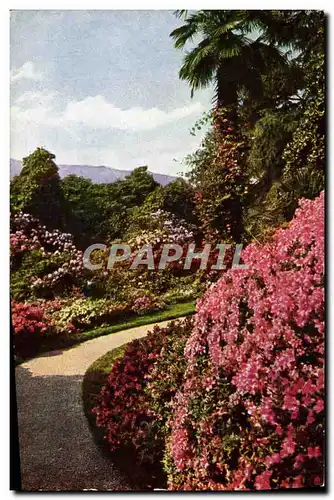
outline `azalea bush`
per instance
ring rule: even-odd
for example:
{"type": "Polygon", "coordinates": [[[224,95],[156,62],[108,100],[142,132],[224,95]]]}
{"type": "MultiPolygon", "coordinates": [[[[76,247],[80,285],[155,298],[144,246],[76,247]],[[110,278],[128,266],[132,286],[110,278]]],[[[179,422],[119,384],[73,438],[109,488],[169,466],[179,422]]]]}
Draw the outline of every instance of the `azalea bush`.
{"type": "Polygon", "coordinates": [[[96,416],[97,425],[103,427],[105,432],[105,439],[110,449],[114,451],[121,447],[129,447],[135,450],[140,455],[142,448],[143,435],[146,435],[147,427],[151,419],[149,415],[149,407],[144,389],[146,384],[145,377],[159,355],[163,342],[164,331],[156,327],[143,339],[137,339],[129,343],[123,356],[114,363],[106,384],[101,393],[99,404],[93,411],[96,416]]]}
{"type": "Polygon", "coordinates": [[[42,338],[51,335],[55,333],[55,328],[51,319],[46,315],[43,307],[38,304],[31,304],[12,301],[11,306],[11,314],[13,330],[13,337],[14,351],[16,355],[23,356],[28,354],[34,351],[36,345],[40,343],[42,338]]]}
{"type": "Polygon", "coordinates": [[[183,321],[171,322],[164,328],[155,327],[145,338],[135,340],[128,344],[124,356],[114,363],[106,384],[101,393],[98,405],[93,410],[97,425],[104,429],[106,443],[110,450],[128,449],[131,454],[135,454],[137,463],[154,465],[162,471],[161,462],[164,450],[167,420],[170,413],[170,402],[179,385],[186,365],[182,353],[185,342],[191,331],[191,318],[183,321]]]}
{"type": "Polygon", "coordinates": [[[146,377],[146,386],[145,391],[150,401],[149,410],[149,414],[153,420],[151,426],[154,433],[154,439],[150,441],[154,443],[156,459],[161,460],[163,450],[165,447],[165,441],[170,431],[169,425],[173,398],[183,383],[184,373],[187,366],[187,361],[184,355],[185,344],[191,333],[193,325],[193,318],[189,317],[181,321],[169,323],[164,329],[165,333],[163,344],[158,357],[146,377]]]}
{"type": "Polygon", "coordinates": [[[323,483],[324,394],[324,192],[315,201],[302,199],[294,218],[287,228],[278,230],[270,243],[263,246],[250,245],[243,251],[243,260],[249,268],[241,270],[228,270],[218,282],[212,286],[198,303],[194,328],[185,348],[187,365],[184,383],[174,398],[172,416],[169,423],[171,431],[164,462],[169,478],[169,488],[179,490],[229,490],[295,488],[317,486],[323,483]]]}

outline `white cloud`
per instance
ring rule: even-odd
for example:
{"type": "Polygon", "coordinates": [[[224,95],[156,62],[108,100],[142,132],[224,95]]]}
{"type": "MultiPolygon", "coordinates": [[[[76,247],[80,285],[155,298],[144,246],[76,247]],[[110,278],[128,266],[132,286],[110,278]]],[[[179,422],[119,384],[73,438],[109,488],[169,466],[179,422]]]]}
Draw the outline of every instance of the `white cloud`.
{"type": "Polygon", "coordinates": [[[203,106],[198,102],[169,111],[164,111],[158,108],[153,108],[145,109],[141,107],[137,107],[126,109],[122,109],[109,102],[101,94],[93,97],[88,97],[80,101],[69,102],[61,118],[62,121],[67,124],[75,124],[98,129],[106,129],[113,128],[121,130],[150,130],[203,111],[203,106]]]}
{"type": "Polygon", "coordinates": [[[35,68],[35,64],[30,61],[25,62],[21,67],[11,70],[10,77],[11,83],[15,82],[19,80],[25,79],[37,81],[42,81],[44,77],[42,73],[35,68]]]}
{"type": "Polygon", "coordinates": [[[155,107],[146,109],[141,107],[122,109],[114,105],[101,95],[86,98],[80,101],[64,102],[64,96],[40,91],[26,91],[14,100],[11,109],[11,157],[18,159],[28,155],[38,146],[42,146],[56,154],[56,163],[106,165],[121,169],[130,169],[142,164],[148,164],[152,171],[175,174],[182,169],[181,165],[175,162],[174,157],[179,161],[187,154],[195,150],[199,145],[200,137],[193,138],[189,133],[189,129],[199,117],[204,107],[199,101],[167,111],[155,107]],[[120,139],[115,141],[115,136],[120,139]]]}
{"type": "Polygon", "coordinates": [[[45,107],[45,105],[52,105],[56,94],[52,93],[46,94],[40,91],[27,91],[22,94],[15,100],[15,104],[28,106],[35,105],[41,106],[45,107]]]}
{"type": "Polygon", "coordinates": [[[122,109],[107,101],[103,95],[91,96],[79,101],[73,101],[68,103],[63,111],[56,111],[52,104],[54,96],[41,93],[26,92],[17,99],[11,109],[13,120],[28,124],[34,123],[45,126],[62,127],[70,128],[74,126],[78,126],[96,129],[114,129],[132,131],[139,131],[152,130],[165,125],[194,115],[198,115],[204,110],[204,106],[199,102],[192,103],[188,106],[180,107],[167,112],[155,107],[147,109],[140,107],[122,109]]]}

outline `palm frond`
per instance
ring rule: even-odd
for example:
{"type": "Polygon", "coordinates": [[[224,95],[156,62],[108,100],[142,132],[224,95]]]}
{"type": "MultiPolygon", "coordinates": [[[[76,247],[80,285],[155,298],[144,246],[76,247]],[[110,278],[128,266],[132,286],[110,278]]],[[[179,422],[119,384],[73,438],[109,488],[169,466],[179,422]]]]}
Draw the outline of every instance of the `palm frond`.
{"type": "Polygon", "coordinates": [[[192,41],[193,37],[197,34],[202,31],[203,24],[205,24],[205,11],[199,11],[190,15],[185,19],[185,23],[181,26],[177,28],[170,33],[170,37],[174,39],[174,46],[179,49],[183,48],[187,42],[192,41]]]}
{"type": "Polygon", "coordinates": [[[186,10],[182,9],[184,10],[179,9],[181,10],[176,10],[172,13],[179,19],[186,19],[186,18],[188,14],[188,10],[186,10]]]}
{"type": "Polygon", "coordinates": [[[217,63],[215,54],[212,52],[212,48],[210,44],[208,45],[202,44],[202,47],[197,47],[185,55],[184,62],[179,73],[180,78],[189,82],[192,90],[205,87],[210,83],[214,75],[217,63]]]}
{"type": "Polygon", "coordinates": [[[223,38],[223,37],[219,38],[215,43],[217,50],[218,55],[219,53],[219,60],[222,61],[225,59],[227,59],[235,57],[240,56],[247,40],[242,35],[238,35],[231,33],[229,33],[228,37],[223,38]]]}

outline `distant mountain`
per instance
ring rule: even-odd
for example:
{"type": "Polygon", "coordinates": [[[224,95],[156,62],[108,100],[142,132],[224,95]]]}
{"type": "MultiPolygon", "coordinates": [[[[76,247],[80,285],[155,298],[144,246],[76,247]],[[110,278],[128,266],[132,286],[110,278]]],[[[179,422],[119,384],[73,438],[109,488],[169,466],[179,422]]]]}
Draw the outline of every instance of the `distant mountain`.
{"type": "MultiPolygon", "coordinates": [[[[104,166],[76,165],[58,165],[60,178],[63,178],[69,175],[77,175],[92,180],[93,183],[112,183],[119,179],[123,179],[131,173],[131,171],[121,170],[116,169],[104,166]]],[[[164,186],[175,180],[177,177],[156,173],[152,173],[155,181],[164,186]]],[[[10,159],[10,177],[12,178],[20,173],[22,166],[21,160],[10,159]]]]}

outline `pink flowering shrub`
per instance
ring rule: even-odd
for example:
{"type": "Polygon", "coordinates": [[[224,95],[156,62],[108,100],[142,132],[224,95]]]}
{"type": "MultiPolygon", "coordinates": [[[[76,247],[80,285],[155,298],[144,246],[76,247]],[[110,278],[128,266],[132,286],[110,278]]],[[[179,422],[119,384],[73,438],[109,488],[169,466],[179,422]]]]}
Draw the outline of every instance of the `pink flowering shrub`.
{"type": "Polygon", "coordinates": [[[184,383],[174,398],[172,415],[169,424],[172,429],[164,464],[169,476],[169,488],[178,490],[224,490],[296,488],[318,486],[323,483],[324,390],[324,192],[315,200],[302,200],[289,226],[276,232],[271,242],[263,246],[249,245],[241,255],[248,269],[228,270],[218,282],[211,286],[203,298],[198,302],[194,328],[185,348],[187,367],[184,383]]]}
{"type": "Polygon", "coordinates": [[[140,315],[142,314],[146,314],[149,312],[158,310],[164,307],[164,304],[160,301],[159,300],[148,295],[144,295],[139,297],[134,300],[131,309],[134,312],[140,315]]]}
{"type": "Polygon", "coordinates": [[[13,328],[13,341],[15,354],[21,358],[25,358],[36,354],[43,348],[52,349],[54,345],[66,345],[66,341],[71,339],[71,335],[78,333],[79,329],[70,321],[57,322],[57,313],[70,305],[73,301],[73,299],[62,300],[58,298],[52,301],[50,300],[38,300],[33,303],[25,303],[11,300],[11,316],[13,328]]]}
{"type": "Polygon", "coordinates": [[[103,388],[100,397],[99,404],[92,410],[96,417],[97,425],[103,427],[105,431],[105,438],[112,452],[121,447],[131,447],[135,450],[140,450],[143,437],[146,431],[146,425],[150,420],[148,413],[149,407],[144,391],[146,375],[158,357],[163,343],[164,330],[155,328],[143,339],[137,339],[129,343],[123,357],[119,359],[114,363],[106,384],[103,388]]]}

